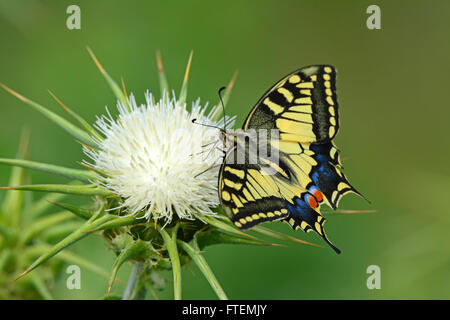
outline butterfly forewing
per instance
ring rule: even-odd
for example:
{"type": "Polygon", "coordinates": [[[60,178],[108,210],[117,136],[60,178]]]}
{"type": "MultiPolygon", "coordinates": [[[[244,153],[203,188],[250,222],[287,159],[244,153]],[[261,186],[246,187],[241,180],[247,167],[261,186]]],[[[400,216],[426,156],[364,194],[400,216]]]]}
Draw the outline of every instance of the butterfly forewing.
{"type": "Polygon", "coordinates": [[[331,140],[336,134],[338,130],[338,108],[336,92],[336,70],[331,66],[319,65],[306,67],[298,70],[285,77],[264,94],[252,110],[246,120],[243,127],[244,130],[252,128],[265,129],[280,129],[280,140],[295,141],[306,143],[314,142],[319,143],[331,140]]]}

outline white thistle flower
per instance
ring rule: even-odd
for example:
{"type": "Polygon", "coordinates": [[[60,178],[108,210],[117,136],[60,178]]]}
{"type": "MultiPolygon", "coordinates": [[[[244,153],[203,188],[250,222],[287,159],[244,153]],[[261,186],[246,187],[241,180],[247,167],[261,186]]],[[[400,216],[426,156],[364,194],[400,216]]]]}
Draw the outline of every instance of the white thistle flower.
{"type": "MultiPolygon", "coordinates": [[[[223,153],[219,148],[219,130],[193,123],[192,119],[197,119],[200,123],[223,128],[223,119],[217,122],[213,120],[219,106],[214,107],[206,116],[207,105],[201,107],[199,98],[194,102],[190,112],[186,108],[186,104],[181,104],[174,96],[170,98],[168,94],[164,94],[162,99],[155,103],[151,94],[146,92],[146,103],[138,106],[133,95],[128,98],[129,109],[118,101],[119,116],[115,120],[107,110],[107,116],[97,117],[96,126],[104,136],[104,139],[96,139],[99,149],[92,149],[85,147],[84,152],[95,162],[91,166],[106,174],[105,177],[100,178],[99,185],[124,199],[119,207],[131,214],[143,213],[145,218],[165,219],[167,223],[171,221],[175,212],[181,219],[193,219],[216,214],[212,209],[218,206],[217,184],[219,164],[223,158],[223,153]]],[[[234,119],[227,119],[228,127],[232,127],[234,119]]]]}

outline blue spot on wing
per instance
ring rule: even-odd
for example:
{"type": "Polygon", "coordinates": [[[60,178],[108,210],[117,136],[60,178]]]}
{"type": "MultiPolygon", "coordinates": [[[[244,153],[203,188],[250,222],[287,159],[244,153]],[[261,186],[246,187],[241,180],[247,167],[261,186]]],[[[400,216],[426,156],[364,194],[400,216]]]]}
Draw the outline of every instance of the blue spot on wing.
{"type": "Polygon", "coordinates": [[[292,219],[293,218],[297,221],[301,220],[300,221],[299,226],[302,221],[304,221],[307,223],[312,227],[317,219],[317,214],[309,205],[304,199],[296,198],[294,202],[295,202],[295,206],[290,205],[289,211],[290,211],[292,219]]]}

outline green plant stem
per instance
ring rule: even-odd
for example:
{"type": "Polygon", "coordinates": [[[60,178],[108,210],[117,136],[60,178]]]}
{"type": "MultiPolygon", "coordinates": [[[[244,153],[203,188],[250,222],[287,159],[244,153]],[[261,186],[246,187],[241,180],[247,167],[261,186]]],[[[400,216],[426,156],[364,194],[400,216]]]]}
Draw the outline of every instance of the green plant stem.
{"type": "Polygon", "coordinates": [[[179,224],[174,227],[172,234],[172,237],[162,228],[158,226],[157,228],[163,238],[167,248],[171,262],[172,266],[173,277],[174,283],[174,300],[181,300],[182,296],[181,283],[182,276],[181,275],[181,265],[177,247],[176,239],[176,235],[179,225],[179,224]]]}
{"type": "MultiPolygon", "coordinates": [[[[135,262],[134,264],[123,295],[122,300],[131,300],[135,298],[133,296],[138,284],[140,276],[144,270],[144,266],[143,262],[135,262]]],[[[139,294],[135,297],[143,298],[141,293],[140,291],[142,290],[139,290],[139,294]]],[[[145,297],[145,292],[144,295],[145,297]]]]}
{"type": "Polygon", "coordinates": [[[96,147],[96,143],[95,143],[87,132],[72,124],[72,123],[46,108],[31,100],[21,95],[4,85],[0,84],[1,87],[8,92],[29,106],[39,112],[59,126],[70,134],[75,138],[88,145],[92,147],[96,147]]]}
{"type": "Polygon", "coordinates": [[[18,278],[20,278],[27,274],[46,261],[70,245],[78,241],[88,235],[91,230],[110,220],[115,217],[111,215],[106,215],[101,217],[94,221],[95,215],[78,229],[56,244],[51,248],[48,252],[41,256],[30,265],[26,271],[21,274],[18,278]]]}
{"type": "Polygon", "coordinates": [[[53,300],[53,298],[44,281],[42,277],[37,272],[30,277],[31,284],[32,283],[35,288],[39,293],[45,300],[53,300]]]}
{"type": "Polygon", "coordinates": [[[178,242],[185,252],[189,255],[200,270],[208,281],[211,286],[217,295],[221,300],[229,300],[225,293],[211,269],[207,263],[205,258],[200,254],[200,251],[196,245],[194,245],[195,247],[190,246],[189,244],[183,241],[178,241],[178,242]]]}

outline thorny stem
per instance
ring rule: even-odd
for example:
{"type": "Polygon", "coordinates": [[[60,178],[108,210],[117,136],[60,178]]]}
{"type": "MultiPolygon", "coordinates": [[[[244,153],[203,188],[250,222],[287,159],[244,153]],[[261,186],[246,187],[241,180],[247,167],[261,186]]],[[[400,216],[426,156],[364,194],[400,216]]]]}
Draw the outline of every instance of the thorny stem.
{"type": "Polygon", "coordinates": [[[144,270],[144,263],[142,262],[135,262],[134,264],[123,295],[122,300],[144,299],[145,295],[145,291],[142,293],[140,289],[138,293],[139,294],[134,294],[138,284],[140,276],[144,270]]]}
{"type": "Polygon", "coordinates": [[[200,254],[200,250],[195,242],[193,247],[187,243],[179,240],[178,242],[186,253],[190,256],[200,270],[204,275],[207,280],[217,295],[221,300],[228,300],[228,298],[211,269],[207,263],[204,257],[200,254]]]}
{"type": "Polygon", "coordinates": [[[180,225],[178,224],[172,229],[172,237],[162,228],[158,226],[158,230],[163,238],[171,261],[172,267],[174,286],[174,300],[181,300],[182,295],[181,284],[181,265],[177,247],[177,231],[180,225]]]}

